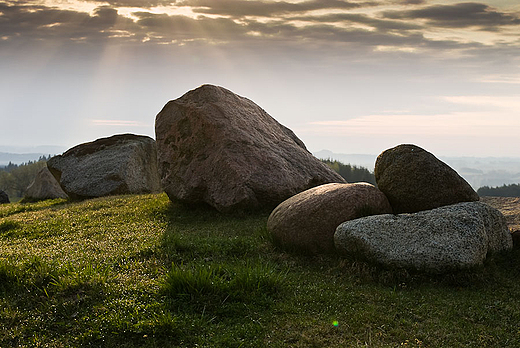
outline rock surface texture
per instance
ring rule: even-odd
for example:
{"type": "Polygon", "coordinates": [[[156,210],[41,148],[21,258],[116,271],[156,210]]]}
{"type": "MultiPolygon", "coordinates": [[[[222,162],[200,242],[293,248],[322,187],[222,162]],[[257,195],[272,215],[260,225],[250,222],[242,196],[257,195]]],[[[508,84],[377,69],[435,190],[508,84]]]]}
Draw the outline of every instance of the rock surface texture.
{"type": "Polygon", "coordinates": [[[391,208],[385,195],[371,184],[365,183],[344,184],[332,183],[312,188],[298,194],[284,201],[273,210],[267,222],[267,227],[276,242],[283,247],[300,251],[314,253],[330,253],[335,252],[334,241],[334,234],[338,225],[345,221],[376,214],[387,214],[392,212],[391,208]]]}
{"type": "Polygon", "coordinates": [[[338,226],[334,237],[336,248],[340,253],[357,257],[388,267],[394,267],[442,273],[446,271],[474,267],[482,264],[488,252],[495,252],[512,249],[512,238],[503,215],[496,209],[479,202],[466,202],[411,214],[372,216],[346,222],[338,226]]]}
{"type": "Polygon", "coordinates": [[[68,198],[68,195],[64,192],[55,178],[49,171],[48,167],[43,167],[37,174],[35,179],[27,189],[24,199],[33,200],[41,200],[61,198],[68,198]]]}
{"type": "Polygon", "coordinates": [[[7,193],[1,190],[0,191],[0,204],[3,204],[10,203],[9,197],[8,197],[7,193]]]}
{"type": "Polygon", "coordinates": [[[210,85],[204,85],[187,93],[178,99],[168,102],[156,117],[156,133],[159,167],[163,187],[170,199],[192,204],[208,204],[222,212],[229,212],[262,208],[272,208],[289,197],[314,186],[332,182],[345,183],[344,179],[313,156],[291,130],[280,124],[251,100],[239,96],[224,88],[210,85]]]}
{"type": "Polygon", "coordinates": [[[79,145],[70,149],[63,154],[50,159],[47,164],[50,171],[65,192],[73,199],[81,199],[120,194],[131,194],[160,192],[161,190],[157,167],[157,155],[155,142],[151,137],[129,134],[122,134],[79,145]]]}
{"type": "Polygon", "coordinates": [[[430,153],[415,145],[400,145],[383,152],[377,158],[374,172],[378,188],[386,195],[395,213],[409,213],[432,209],[461,202],[479,201],[479,196],[465,180],[458,175],[456,171],[430,153]]]}

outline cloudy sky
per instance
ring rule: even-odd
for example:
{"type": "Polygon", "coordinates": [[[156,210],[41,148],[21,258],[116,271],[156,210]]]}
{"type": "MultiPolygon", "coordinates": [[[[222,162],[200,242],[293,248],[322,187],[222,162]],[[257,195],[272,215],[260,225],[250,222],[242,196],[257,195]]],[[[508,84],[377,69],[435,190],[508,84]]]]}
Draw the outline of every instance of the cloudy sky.
{"type": "Polygon", "coordinates": [[[0,146],[58,145],[66,148],[101,137],[127,132],[154,136],[154,117],[167,102],[205,83],[220,85],[254,101],[280,122],[293,130],[312,152],[327,149],[335,152],[374,154],[401,143],[414,143],[440,156],[520,156],[520,2],[516,0],[491,0],[468,2],[445,0],[294,0],[276,1],[254,0],[111,0],[107,1],[53,0],[0,1],[0,146]]]}

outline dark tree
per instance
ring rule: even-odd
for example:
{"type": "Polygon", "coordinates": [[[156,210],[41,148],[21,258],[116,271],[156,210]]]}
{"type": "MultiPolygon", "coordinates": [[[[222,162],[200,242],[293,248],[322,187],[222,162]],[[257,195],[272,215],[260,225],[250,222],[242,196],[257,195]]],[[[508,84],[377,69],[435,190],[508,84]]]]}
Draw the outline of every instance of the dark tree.
{"type": "Polygon", "coordinates": [[[509,185],[505,185],[498,187],[494,187],[484,186],[478,189],[477,192],[480,196],[484,196],[507,197],[520,197],[520,185],[516,184],[511,184],[509,185]]]}
{"type": "Polygon", "coordinates": [[[332,169],[341,175],[346,181],[350,183],[359,182],[367,182],[376,185],[374,174],[372,173],[366,168],[359,166],[347,164],[344,164],[336,160],[332,161],[331,159],[322,159],[321,161],[326,164],[332,169]]]}

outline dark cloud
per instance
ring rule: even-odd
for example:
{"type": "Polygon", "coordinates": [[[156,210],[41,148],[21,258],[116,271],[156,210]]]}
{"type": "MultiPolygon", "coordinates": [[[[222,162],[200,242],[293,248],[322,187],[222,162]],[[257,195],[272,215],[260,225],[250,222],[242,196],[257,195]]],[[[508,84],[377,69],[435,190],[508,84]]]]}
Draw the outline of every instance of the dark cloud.
{"type": "Polygon", "coordinates": [[[484,30],[498,30],[499,27],[503,26],[520,25],[520,15],[501,12],[485,4],[479,3],[460,3],[453,5],[436,5],[414,10],[402,11],[388,11],[383,13],[386,18],[404,20],[425,19],[430,24],[438,27],[455,28],[477,27],[484,30]]]}
{"type": "Polygon", "coordinates": [[[396,3],[406,5],[418,5],[427,3],[427,0],[397,0],[396,3]]]}
{"type": "Polygon", "coordinates": [[[116,30],[123,27],[132,27],[134,22],[117,14],[117,10],[106,6],[97,8],[92,15],[84,12],[80,12],[69,10],[63,10],[41,6],[23,6],[0,4],[0,32],[4,37],[17,39],[22,41],[41,40],[66,40],[82,38],[89,40],[94,40],[106,38],[111,35],[111,30],[116,30]]]}
{"type": "Polygon", "coordinates": [[[416,9],[412,11],[386,12],[373,15],[343,11],[319,15],[306,12],[310,10],[341,7],[347,8],[359,5],[345,1],[331,0],[292,3],[286,2],[242,1],[238,6],[238,0],[192,0],[181,2],[184,7],[189,3],[203,9],[222,15],[229,9],[227,18],[199,14],[196,18],[179,15],[156,14],[145,10],[133,13],[135,20],[121,16],[114,7],[107,6],[99,7],[92,13],[80,12],[40,6],[0,4],[0,46],[15,42],[57,42],[61,44],[90,42],[95,44],[101,41],[109,43],[139,45],[143,42],[150,47],[156,43],[174,43],[201,47],[209,41],[215,44],[226,45],[230,48],[261,50],[267,51],[276,47],[307,50],[309,52],[322,49],[332,51],[339,49],[369,53],[384,47],[394,50],[401,48],[427,52],[454,50],[467,52],[480,49],[482,45],[475,43],[463,43],[447,40],[433,40],[423,36],[424,22],[411,19],[421,18],[434,23],[457,22],[456,18],[473,18],[481,26],[499,23],[511,24],[518,20],[513,15],[501,14],[484,5],[472,4],[462,4],[451,6],[432,6],[416,9]],[[500,14],[501,21],[480,18],[477,14],[486,15],[490,13],[500,14]],[[253,15],[275,14],[267,21],[260,20],[253,15]],[[447,9],[459,10],[459,14],[450,13],[447,9]],[[240,9],[246,3],[242,10],[232,9],[233,5],[240,9]],[[367,29],[359,28],[359,24],[365,25],[367,29]]]}
{"type": "MultiPolygon", "coordinates": [[[[162,5],[166,6],[168,5],[175,4],[176,0],[105,0],[102,2],[108,3],[112,7],[129,7],[144,8],[148,8],[162,5]]],[[[99,0],[85,0],[88,1],[95,2],[99,2],[99,0]]]]}
{"type": "Polygon", "coordinates": [[[231,16],[235,17],[250,16],[260,16],[267,17],[275,15],[306,12],[308,11],[326,9],[349,9],[376,4],[372,2],[368,2],[364,4],[338,0],[312,0],[296,3],[281,1],[268,1],[254,0],[250,1],[236,0],[186,0],[177,2],[176,6],[187,6],[192,7],[193,12],[200,13],[231,16]]]}
{"type": "Polygon", "coordinates": [[[374,18],[367,15],[356,13],[337,13],[318,16],[307,16],[291,17],[292,20],[298,20],[311,23],[315,22],[328,23],[353,23],[364,24],[379,30],[399,30],[397,31],[417,30],[423,28],[423,26],[414,23],[395,20],[389,20],[374,18]]]}

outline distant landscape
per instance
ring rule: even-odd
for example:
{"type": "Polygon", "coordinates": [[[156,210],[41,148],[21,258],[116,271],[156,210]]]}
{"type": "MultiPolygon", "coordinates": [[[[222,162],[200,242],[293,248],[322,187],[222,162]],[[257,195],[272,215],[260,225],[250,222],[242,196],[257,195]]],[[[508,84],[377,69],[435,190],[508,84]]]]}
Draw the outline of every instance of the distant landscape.
{"type": "MultiPolygon", "coordinates": [[[[487,186],[493,187],[520,183],[520,158],[514,157],[448,157],[438,156],[439,159],[446,163],[459,173],[476,191],[479,187],[487,186]]],[[[331,159],[339,161],[343,163],[361,166],[373,171],[377,155],[367,154],[346,154],[336,153],[326,150],[322,150],[313,153],[316,157],[324,159],[331,159]]]]}
{"type": "MultiPolygon", "coordinates": [[[[439,156],[440,159],[449,165],[454,169],[476,190],[484,186],[495,187],[520,183],[520,157],[445,157],[439,156]]],[[[42,146],[38,147],[0,147],[0,167],[6,167],[9,163],[18,164],[26,163],[30,161],[36,161],[43,156],[59,154],[67,150],[66,148],[55,146],[42,146]]],[[[312,153],[318,158],[336,160],[342,163],[366,168],[370,171],[373,172],[377,155],[373,154],[349,154],[337,153],[327,150],[323,150],[312,153]]]]}

